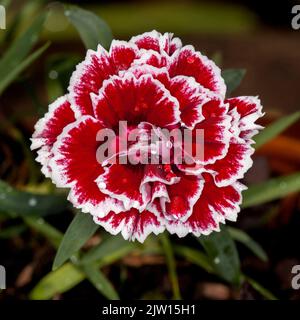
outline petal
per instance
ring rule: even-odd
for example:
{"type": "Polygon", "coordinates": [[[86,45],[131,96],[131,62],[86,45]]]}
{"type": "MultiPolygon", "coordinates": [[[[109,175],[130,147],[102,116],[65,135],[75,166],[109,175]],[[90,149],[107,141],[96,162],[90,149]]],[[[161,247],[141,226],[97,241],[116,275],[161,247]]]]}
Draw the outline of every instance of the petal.
{"type": "Polygon", "coordinates": [[[166,225],[167,230],[171,233],[176,233],[179,237],[183,237],[192,232],[195,236],[199,236],[202,234],[207,235],[214,231],[219,231],[219,223],[225,223],[225,219],[235,221],[237,217],[237,214],[240,210],[240,206],[242,199],[241,193],[245,188],[241,183],[236,182],[230,186],[220,188],[215,185],[212,177],[208,174],[203,174],[205,181],[204,187],[200,197],[194,206],[193,212],[186,222],[176,221],[169,221],[166,225]]]}
{"type": "Polygon", "coordinates": [[[182,44],[181,40],[177,37],[173,38],[172,39],[169,46],[169,54],[171,55],[177,51],[177,50],[182,48],[182,44]]]}
{"type": "Polygon", "coordinates": [[[192,142],[193,154],[195,155],[197,150],[203,150],[202,159],[196,159],[196,164],[208,164],[213,163],[217,160],[223,158],[226,154],[228,150],[230,140],[232,135],[229,130],[231,123],[231,115],[226,114],[227,108],[218,97],[213,98],[202,106],[202,113],[205,118],[204,120],[197,124],[192,132],[193,136],[192,142]],[[203,136],[203,140],[200,139],[200,142],[197,142],[197,137],[200,137],[201,133],[203,136]]]}
{"type": "Polygon", "coordinates": [[[185,126],[191,129],[198,123],[204,119],[202,112],[202,105],[208,101],[207,93],[204,88],[199,85],[192,77],[181,76],[177,76],[171,79],[170,89],[171,95],[175,97],[179,101],[179,105],[181,114],[181,120],[185,126]]]}
{"type": "Polygon", "coordinates": [[[259,132],[257,131],[263,127],[259,126],[254,123],[265,114],[262,111],[262,106],[260,101],[258,97],[248,96],[244,96],[240,97],[232,98],[225,100],[229,105],[230,110],[236,110],[240,116],[239,127],[241,132],[239,136],[249,142],[251,138],[259,132]]]}
{"type": "Polygon", "coordinates": [[[139,57],[139,50],[137,46],[132,43],[127,42],[125,41],[113,40],[110,48],[109,55],[111,63],[113,63],[115,67],[116,71],[127,70],[131,65],[133,61],[139,57]]]}
{"type": "Polygon", "coordinates": [[[152,50],[159,52],[160,52],[160,39],[162,35],[158,32],[154,30],[150,32],[146,32],[140,35],[135,36],[131,38],[129,42],[133,43],[138,46],[139,49],[152,50]]]}
{"type": "Polygon", "coordinates": [[[127,121],[129,125],[137,125],[141,122],[148,122],[160,127],[164,127],[179,122],[179,110],[178,101],[170,95],[170,94],[158,80],[153,79],[151,75],[142,76],[137,79],[132,73],[128,73],[123,77],[115,76],[105,82],[98,95],[92,95],[93,101],[94,111],[97,118],[108,127],[114,128],[119,125],[119,121],[127,121]]]}
{"type": "Polygon", "coordinates": [[[233,183],[237,180],[243,178],[245,173],[249,170],[253,163],[251,157],[254,152],[254,149],[242,139],[233,137],[231,141],[228,151],[226,155],[223,159],[218,160],[213,164],[205,166],[205,169],[213,174],[216,185],[220,187],[229,185],[233,183]]]}
{"type": "Polygon", "coordinates": [[[103,218],[94,217],[94,221],[102,226],[109,232],[114,235],[121,233],[125,240],[130,240],[134,241],[135,239],[143,243],[147,236],[152,232],[157,235],[165,230],[165,228],[161,222],[153,213],[146,210],[140,213],[137,209],[132,209],[128,211],[116,214],[113,212],[111,212],[103,218]]]}
{"type": "Polygon", "coordinates": [[[59,137],[54,145],[53,150],[54,157],[50,160],[49,164],[52,169],[52,179],[58,187],[67,187],[71,189],[68,199],[72,202],[75,207],[81,209],[85,212],[89,212],[94,215],[102,216],[106,214],[110,211],[120,212],[124,209],[120,202],[107,196],[100,191],[95,181],[97,177],[103,173],[103,167],[97,162],[96,153],[99,142],[96,141],[96,137],[99,130],[103,128],[100,122],[89,116],[85,116],[72,124],[67,126],[59,137]]]}
{"type": "Polygon", "coordinates": [[[133,73],[136,78],[140,78],[141,76],[149,74],[155,79],[159,81],[164,85],[166,89],[170,90],[170,80],[168,72],[166,68],[164,67],[160,68],[154,67],[155,66],[144,64],[146,65],[134,65],[127,71],[133,73]]]}
{"type": "Polygon", "coordinates": [[[180,173],[180,180],[178,183],[167,186],[167,189],[169,197],[169,202],[165,202],[165,208],[163,208],[163,212],[165,217],[170,220],[175,220],[186,221],[193,212],[193,208],[200,196],[203,188],[204,183],[204,179],[200,176],[196,177],[197,176],[187,175],[180,173]]]}
{"type": "Polygon", "coordinates": [[[38,156],[36,160],[42,164],[42,171],[46,177],[50,177],[51,171],[48,165],[49,160],[53,156],[52,151],[52,147],[56,140],[63,130],[65,126],[75,121],[75,117],[74,113],[71,108],[66,96],[64,96],[59,98],[49,106],[49,110],[42,119],[37,122],[35,126],[35,132],[33,133],[32,142],[31,148],[32,150],[40,148],[38,152],[38,156]]]}
{"type": "Polygon", "coordinates": [[[131,42],[137,45],[139,49],[152,50],[161,53],[165,52],[169,55],[171,55],[178,49],[182,47],[181,39],[177,38],[173,38],[173,34],[171,33],[166,33],[162,34],[154,30],[150,32],[146,32],[140,35],[132,37],[130,41],[131,42]]]}
{"type": "Polygon", "coordinates": [[[88,49],[86,57],[84,61],[77,65],[76,70],[74,71],[70,80],[70,84],[68,90],[71,103],[75,110],[76,116],[78,118],[82,115],[93,115],[93,110],[91,101],[90,97],[90,93],[97,93],[101,87],[104,80],[109,78],[109,76],[115,74],[116,72],[114,65],[111,61],[106,50],[102,46],[98,45],[97,51],[89,50],[88,49]]]}
{"type": "Polygon", "coordinates": [[[169,69],[170,75],[172,77],[179,75],[191,76],[194,77],[197,82],[204,87],[214,92],[219,94],[223,97],[225,96],[226,88],[225,83],[221,75],[220,69],[216,66],[214,62],[210,60],[199,52],[194,50],[193,46],[184,46],[183,48],[178,50],[173,54],[169,69]]]}
{"type": "Polygon", "coordinates": [[[136,59],[133,63],[133,65],[139,65],[141,66],[146,65],[150,65],[155,67],[160,68],[166,67],[169,63],[169,58],[165,53],[161,54],[156,51],[152,50],[146,50],[142,49],[140,52],[141,54],[140,58],[136,59]]]}
{"type": "Polygon", "coordinates": [[[140,209],[141,212],[145,207],[142,195],[139,190],[140,190],[140,185],[143,177],[144,171],[143,165],[118,164],[114,164],[109,167],[105,167],[105,172],[98,177],[96,181],[100,190],[111,197],[120,201],[123,203],[125,209],[128,210],[132,208],[140,209]]]}

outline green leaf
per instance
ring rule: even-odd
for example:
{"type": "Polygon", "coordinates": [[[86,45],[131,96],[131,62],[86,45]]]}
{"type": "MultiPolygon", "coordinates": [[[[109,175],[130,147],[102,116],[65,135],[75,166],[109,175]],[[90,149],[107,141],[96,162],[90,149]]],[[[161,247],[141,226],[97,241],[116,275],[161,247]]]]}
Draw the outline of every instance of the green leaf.
{"type": "Polygon", "coordinates": [[[55,228],[49,224],[43,219],[42,218],[28,217],[24,217],[23,219],[26,224],[37,232],[45,236],[50,243],[55,247],[53,248],[58,248],[60,243],[61,243],[63,236],[63,234],[55,228]]]}
{"type": "Polygon", "coordinates": [[[69,207],[64,195],[45,195],[32,193],[18,190],[10,186],[5,182],[0,180],[0,206],[2,211],[11,212],[17,215],[22,216],[46,216],[46,215],[59,213],[65,210],[65,209],[69,207]]]}
{"type": "Polygon", "coordinates": [[[100,17],[93,13],[75,6],[68,6],[65,11],[65,15],[77,30],[79,34],[87,49],[96,49],[98,44],[100,44],[104,47],[108,49],[113,38],[112,33],[108,25],[100,17]]]}
{"type": "Polygon", "coordinates": [[[265,182],[255,185],[250,186],[248,189],[243,192],[243,202],[242,207],[245,208],[252,206],[259,205],[277,199],[282,198],[291,193],[300,191],[300,172],[289,175],[271,179],[265,182]]]}
{"type": "Polygon", "coordinates": [[[53,264],[53,270],[58,268],[65,262],[84,245],[89,238],[94,234],[99,226],[94,222],[92,216],[86,213],[78,212],[69,226],[65,234],[60,245],[53,264]]]}
{"type": "Polygon", "coordinates": [[[237,89],[245,75],[246,71],[245,69],[227,69],[222,72],[222,77],[224,78],[226,86],[227,86],[227,95],[231,94],[235,89],[237,89]]]}
{"type": "Polygon", "coordinates": [[[131,242],[125,241],[122,237],[118,235],[118,236],[109,237],[102,243],[93,248],[82,257],[81,263],[85,264],[89,264],[95,262],[98,264],[100,263],[101,265],[111,263],[121,258],[138,247],[136,244],[131,242]]]}
{"type": "Polygon", "coordinates": [[[240,263],[238,253],[235,244],[225,226],[221,226],[221,231],[212,233],[208,236],[202,236],[198,239],[204,248],[209,258],[211,263],[214,267],[215,273],[222,277],[224,279],[232,284],[236,285],[240,285],[241,278],[240,263]]]}
{"type": "Polygon", "coordinates": [[[278,300],[278,298],[273,295],[269,290],[263,287],[263,286],[253,279],[249,277],[244,275],[244,279],[258,292],[264,297],[269,300],[278,300]]]}
{"type": "Polygon", "coordinates": [[[255,148],[257,149],[271,140],[281,133],[290,126],[296,122],[300,119],[300,113],[299,111],[290,115],[283,117],[280,119],[271,124],[259,133],[254,139],[255,143],[256,141],[255,148]]]}
{"type": "Polygon", "coordinates": [[[2,94],[5,89],[13,82],[18,75],[28,67],[45,52],[48,47],[49,47],[50,43],[46,43],[46,44],[34,52],[21,62],[13,67],[0,81],[0,94],[2,94]]]}
{"type": "Polygon", "coordinates": [[[20,65],[23,62],[23,69],[24,67],[24,63],[23,61],[30,51],[36,43],[41,32],[47,15],[43,13],[37,17],[29,28],[18,38],[15,41],[2,57],[0,61],[0,94],[5,88],[4,84],[8,85],[8,83],[15,79],[9,74],[14,73],[14,77],[20,73],[16,73],[15,69],[21,70],[20,65]],[[9,82],[7,79],[9,77],[9,82]]]}
{"type": "Polygon", "coordinates": [[[234,240],[239,242],[243,244],[249,249],[259,258],[263,261],[267,261],[268,257],[266,253],[263,248],[246,233],[243,231],[236,228],[231,227],[227,227],[227,229],[229,233],[234,240]]]}
{"type": "Polygon", "coordinates": [[[85,265],[84,264],[83,269],[89,281],[93,284],[95,288],[107,298],[111,300],[118,300],[119,298],[118,294],[115,290],[110,282],[99,269],[96,264],[92,264],[90,265],[85,265]]]}
{"type": "Polygon", "coordinates": [[[69,290],[84,280],[85,276],[83,272],[81,271],[71,263],[67,263],[60,268],[56,270],[51,272],[42,279],[31,292],[29,297],[33,300],[45,300],[50,299],[57,294],[61,294],[69,290]]]}
{"type": "Polygon", "coordinates": [[[176,300],[180,300],[181,298],[180,290],[176,268],[176,262],[175,260],[172,246],[168,236],[166,233],[162,233],[160,236],[161,241],[164,251],[166,258],[168,270],[172,286],[173,294],[173,298],[176,300]]]}
{"type": "Polygon", "coordinates": [[[214,272],[214,268],[211,263],[211,262],[205,254],[198,250],[190,248],[186,246],[176,245],[178,246],[174,246],[174,252],[178,255],[184,258],[188,261],[202,268],[209,273],[213,273],[214,272]]]}

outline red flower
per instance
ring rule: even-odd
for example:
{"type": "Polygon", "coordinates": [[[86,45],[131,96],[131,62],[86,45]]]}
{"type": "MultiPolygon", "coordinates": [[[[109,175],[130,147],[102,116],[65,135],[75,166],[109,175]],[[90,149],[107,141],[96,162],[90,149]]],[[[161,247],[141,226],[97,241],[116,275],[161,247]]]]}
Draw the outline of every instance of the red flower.
{"type": "MultiPolygon", "coordinates": [[[[69,199],[75,207],[93,215],[94,221],[113,234],[121,232],[125,239],[136,239],[142,242],[152,232],[158,234],[166,230],[181,237],[191,233],[197,236],[219,230],[219,224],[229,220],[236,220],[241,200],[241,191],[246,188],[238,181],[252,165],[252,138],[260,128],[255,122],[262,115],[262,107],[257,97],[242,97],[225,99],[226,88],[219,69],[214,63],[190,46],[182,46],[181,41],[170,34],[163,34],[153,31],[132,38],[129,42],[113,41],[109,53],[99,45],[97,51],[88,50],[85,60],[78,65],[71,78],[68,93],[49,106],[49,111],[36,125],[32,140],[32,149],[39,149],[37,161],[41,162],[43,173],[59,187],[70,188],[69,199]],[[173,129],[189,132],[193,138],[190,142],[191,151],[202,148],[204,153],[202,158],[191,158],[191,162],[184,161],[180,163],[173,159],[168,163],[126,163],[105,161],[101,164],[97,159],[97,150],[103,143],[96,138],[101,129],[112,129],[116,134],[114,141],[123,141],[135,128],[139,132],[136,143],[129,146],[125,156],[138,149],[137,157],[148,155],[143,148],[150,135],[151,128],[160,137],[163,129],[173,129]],[[128,126],[124,134],[118,128],[119,121],[126,121],[128,126]],[[205,136],[201,144],[194,140],[201,129],[205,136]]],[[[160,160],[165,157],[165,151],[169,148],[171,153],[175,154],[175,144],[163,139],[157,149],[151,145],[149,150],[160,160]]],[[[115,154],[123,153],[118,149],[115,154]]]]}

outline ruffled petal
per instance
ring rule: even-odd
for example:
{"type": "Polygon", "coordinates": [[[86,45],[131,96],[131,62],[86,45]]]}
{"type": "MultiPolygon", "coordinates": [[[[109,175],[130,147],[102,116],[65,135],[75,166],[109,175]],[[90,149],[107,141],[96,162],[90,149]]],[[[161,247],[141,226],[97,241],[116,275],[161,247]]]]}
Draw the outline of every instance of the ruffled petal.
{"type": "Polygon", "coordinates": [[[132,165],[128,164],[124,165],[120,164],[114,164],[109,167],[105,167],[105,172],[98,177],[96,181],[100,190],[109,196],[122,202],[126,210],[133,208],[139,209],[141,212],[145,207],[142,196],[140,192],[140,185],[143,177],[144,171],[143,165],[132,165]]]}
{"type": "Polygon", "coordinates": [[[233,183],[237,180],[243,178],[245,173],[249,170],[253,163],[251,157],[255,150],[247,143],[243,139],[234,137],[231,140],[229,148],[227,153],[225,157],[217,161],[213,164],[205,166],[205,170],[211,172],[214,178],[216,185],[220,187],[229,185],[233,183]]]}
{"type": "Polygon", "coordinates": [[[74,113],[71,108],[66,96],[64,96],[59,98],[49,106],[49,110],[42,119],[37,122],[35,126],[35,133],[34,131],[31,141],[32,141],[31,150],[39,149],[38,154],[37,161],[42,164],[42,171],[46,177],[50,177],[51,173],[51,169],[48,165],[50,159],[53,157],[52,150],[53,145],[57,139],[57,138],[62,132],[65,126],[75,121],[75,117],[74,113]]]}
{"type": "Polygon", "coordinates": [[[180,109],[181,115],[180,115],[182,123],[186,126],[191,129],[198,123],[204,119],[202,112],[202,105],[209,100],[206,92],[204,88],[197,83],[192,77],[181,76],[177,76],[172,78],[170,82],[170,91],[173,96],[176,97],[179,102],[180,109]]]}
{"type": "Polygon", "coordinates": [[[165,202],[165,208],[162,208],[162,211],[166,219],[185,221],[189,218],[193,211],[193,208],[200,196],[203,188],[204,183],[204,179],[200,176],[185,175],[181,173],[180,175],[180,180],[178,183],[167,186],[167,190],[169,198],[169,202],[165,202]]]}
{"type": "Polygon", "coordinates": [[[156,51],[152,50],[145,50],[143,49],[139,52],[141,53],[140,58],[136,59],[133,63],[133,65],[140,65],[138,66],[148,65],[159,68],[163,68],[169,65],[170,61],[169,62],[170,58],[165,54],[161,54],[156,51]]]}
{"type": "Polygon", "coordinates": [[[121,202],[102,193],[99,189],[95,181],[104,171],[101,165],[97,162],[96,153],[99,144],[96,140],[97,132],[103,128],[99,121],[89,116],[85,116],[70,125],[66,126],[62,134],[58,137],[57,141],[54,145],[53,150],[54,157],[50,160],[49,164],[52,170],[52,179],[58,187],[71,188],[68,199],[72,202],[75,207],[80,209],[84,212],[89,212],[94,215],[103,216],[111,211],[120,212],[124,210],[121,202]]]}
{"type": "Polygon", "coordinates": [[[110,48],[109,55],[111,63],[113,63],[117,72],[119,71],[126,70],[130,67],[134,60],[138,58],[139,56],[139,51],[138,47],[134,44],[125,41],[113,40],[110,48]]]}
{"type": "Polygon", "coordinates": [[[93,95],[93,104],[96,117],[107,127],[114,128],[119,125],[119,121],[127,121],[129,125],[137,125],[141,122],[148,122],[159,127],[163,127],[174,124],[180,121],[178,101],[173,97],[170,94],[158,80],[153,79],[151,75],[142,76],[138,79],[132,74],[128,73],[123,77],[119,77],[115,76],[105,82],[98,95],[93,95]]]}
{"type": "Polygon", "coordinates": [[[231,98],[224,101],[229,104],[230,111],[235,109],[240,116],[239,122],[240,136],[242,138],[246,141],[252,142],[251,138],[258,133],[258,132],[262,127],[254,123],[265,114],[262,111],[262,106],[260,101],[258,97],[248,96],[240,96],[242,97],[231,98]]]}
{"type": "Polygon", "coordinates": [[[129,42],[133,43],[138,46],[139,49],[152,50],[159,52],[160,52],[160,39],[162,35],[158,32],[155,30],[154,30],[150,32],[146,32],[140,35],[135,36],[131,38],[129,42]]]}
{"type": "Polygon", "coordinates": [[[197,150],[202,151],[199,156],[195,157],[196,164],[208,164],[213,163],[217,160],[223,158],[227,153],[230,141],[232,135],[229,130],[231,123],[231,116],[227,114],[227,106],[217,97],[213,98],[202,106],[202,114],[205,119],[196,125],[192,132],[191,146],[187,140],[184,146],[185,150],[192,150],[193,157],[197,154],[197,150]],[[199,139],[202,135],[203,139],[199,139]]]}
{"type": "Polygon", "coordinates": [[[240,206],[242,199],[241,192],[246,188],[241,183],[236,182],[229,186],[223,187],[217,187],[211,175],[207,174],[203,174],[203,178],[205,179],[204,187],[200,197],[194,206],[193,213],[184,223],[178,220],[167,221],[166,227],[169,232],[173,234],[176,233],[179,237],[183,237],[192,232],[195,236],[206,235],[210,234],[213,231],[219,231],[219,223],[225,223],[225,219],[235,221],[237,217],[237,214],[240,210],[240,206]]]}
{"type": "Polygon", "coordinates": [[[93,115],[93,111],[92,104],[90,96],[91,93],[97,93],[101,87],[104,80],[109,78],[110,75],[116,74],[116,70],[114,65],[111,61],[107,52],[102,46],[98,45],[97,51],[92,50],[88,50],[86,57],[84,61],[77,65],[76,70],[74,71],[70,80],[70,84],[68,88],[69,94],[69,98],[76,114],[77,119],[78,118],[83,115],[93,115]]]}
{"type": "Polygon", "coordinates": [[[150,32],[146,32],[140,35],[132,37],[130,41],[130,42],[135,44],[137,45],[139,49],[150,50],[157,51],[155,52],[162,53],[167,53],[168,55],[172,55],[176,50],[182,47],[182,44],[180,39],[176,37],[174,39],[172,33],[166,33],[162,34],[154,30],[150,32]]]}
{"type": "Polygon", "coordinates": [[[110,212],[109,214],[102,218],[98,217],[94,217],[94,221],[102,226],[109,232],[114,235],[121,233],[125,240],[137,240],[143,243],[146,238],[152,232],[157,235],[165,230],[165,228],[160,219],[155,215],[153,213],[146,210],[140,213],[137,209],[132,209],[128,211],[115,214],[114,212],[110,212]]]}
{"type": "Polygon", "coordinates": [[[220,69],[216,66],[214,62],[210,60],[199,52],[194,50],[193,46],[184,46],[183,48],[178,50],[173,54],[171,62],[169,68],[170,76],[173,77],[178,75],[182,75],[194,77],[197,82],[204,87],[224,97],[225,97],[226,89],[225,83],[221,75],[220,69]]]}

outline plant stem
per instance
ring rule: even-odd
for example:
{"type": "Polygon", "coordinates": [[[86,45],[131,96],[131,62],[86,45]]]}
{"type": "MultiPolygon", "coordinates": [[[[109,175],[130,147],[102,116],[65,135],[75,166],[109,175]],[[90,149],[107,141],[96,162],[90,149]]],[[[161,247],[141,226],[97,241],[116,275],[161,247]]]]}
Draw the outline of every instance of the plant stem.
{"type": "Polygon", "coordinates": [[[162,245],[166,258],[167,265],[173,293],[173,299],[177,300],[181,300],[181,296],[180,291],[178,279],[176,268],[176,263],[173,250],[169,237],[166,233],[164,233],[160,235],[160,237],[162,245]]]}

